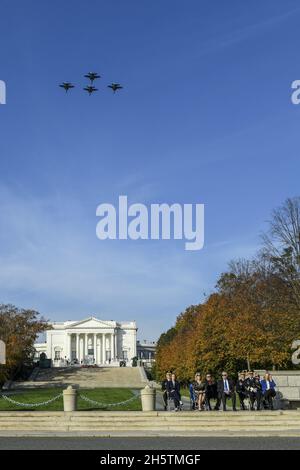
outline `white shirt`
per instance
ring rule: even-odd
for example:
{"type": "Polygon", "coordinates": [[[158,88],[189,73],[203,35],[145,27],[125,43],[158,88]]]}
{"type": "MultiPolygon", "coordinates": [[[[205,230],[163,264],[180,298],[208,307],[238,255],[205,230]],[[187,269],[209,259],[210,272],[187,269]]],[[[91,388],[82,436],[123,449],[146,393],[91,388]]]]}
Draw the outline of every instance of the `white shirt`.
{"type": "Polygon", "coordinates": [[[270,388],[270,381],[268,380],[266,380],[266,385],[268,387],[266,387],[268,391],[270,388]]]}

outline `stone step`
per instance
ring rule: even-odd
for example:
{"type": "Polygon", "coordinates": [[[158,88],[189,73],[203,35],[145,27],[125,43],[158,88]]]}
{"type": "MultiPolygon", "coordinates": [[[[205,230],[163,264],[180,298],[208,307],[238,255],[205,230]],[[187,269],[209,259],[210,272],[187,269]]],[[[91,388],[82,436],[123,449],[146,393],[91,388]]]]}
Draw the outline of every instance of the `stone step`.
{"type": "Polygon", "coordinates": [[[84,421],[92,423],[95,422],[123,422],[125,423],[131,420],[136,422],[153,421],[157,420],[167,422],[188,421],[193,424],[216,421],[217,422],[245,422],[250,424],[258,422],[262,422],[266,421],[270,422],[275,421],[286,421],[284,420],[299,422],[300,424],[300,418],[296,416],[279,416],[268,417],[260,415],[258,416],[245,416],[227,417],[221,414],[217,417],[207,415],[205,416],[182,416],[178,417],[174,412],[174,416],[135,416],[107,416],[103,415],[99,416],[85,416],[83,411],[83,415],[54,415],[32,416],[34,415],[20,416],[12,415],[0,416],[0,423],[9,420],[14,420],[17,422],[21,420],[34,421],[54,421],[54,422],[62,420],[75,421],[79,422],[84,421]]]}
{"type": "Polygon", "coordinates": [[[26,425],[46,426],[51,427],[59,425],[78,426],[88,426],[92,427],[105,426],[127,426],[132,425],[137,427],[150,426],[190,426],[192,427],[196,425],[201,426],[244,426],[257,427],[266,425],[270,426],[277,425],[291,425],[300,427],[300,420],[285,416],[277,417],[267,420],[256,420],[252,421],[232,419],[233,420],[226,420],[221,417],[218,419],[208,419],[190,420],[188,417],[175,420],[165,419],[158,417],[148,417],[137,419],[133,417],[108,419],[110,418],[95,419],[87,418],[83,416],[78,417],[66,416],[46,417],[41,418],[27,417],[22,419],[15,417],[7,416],[0,419],[0,428],[7,425],[17,426],[26,425]]]}
{"type": "Polygon", "coordinates": [[[168,417],[176,419],[186,417],[198,419],[204,417],[215,417],[219,418],[221,416],[226,419],[246,417],[248,419],[259,417],[291,416],[300,419],[300,411],[286,410],[264,411],[259,412],[255,411],[251,412],[249,411],[235,412],[229,411],[225,412],[219,411],[204,412],[190,411],[183,411],[175,413],[174,411],[169,412],[159,411],[152,411],[144,412],[136,410],[137,411],[114,411],[98,410],[84,410],[71,412],[57,411],[45,411],[39,410],[31,411],[24,410],[20,411],[14,410],[0,411],[0,416],[6,416],[27,417],[31,416],[35,417],[52,416],[71,416],[75,417],[79,416],[94,417],[108,416],[112,418],[115,417],[148,417],[146,416],[155,417],[168,417]]]}
{"type": "Polygon", "coordinates": [[[229,428],[224,426],[213,426],[196,429],[192,429],[188,426],[167,426],[163,427],[159,426],[151,427],[141,427],[129,426],[122,428],[118,426],[98,427],[81,426],[75,427],[63,426],[59,426],[52,428],[45,426],[34,427],[32,426],[6,426],[0,429],[0,434],[6,431],[25,432],[29,431],[32,432],[48,432],[54,434],[58,432],[67,432],[76,434],[85,433],[110,433],[117,432],[125,434],[130,431],[139,432],[143,435],[143,433],[160,432],[168,432],[166,431],[176,432],[191,433],[197,434],[206,432],[211,434],[215,432],[229,432],[233,433],[244,432],[255,434],[257,432],[286,432],[291,431],[300,433],[300,427],[284,426],[273,426],[271,427],[266,425],[258,428],[253,428],[238,426],[229,428]]]}
{"type": "Polygon", "coordinates": [[[99,419],[90,419],[82,417],[80,418],[72,418],[46,417],[42,419],[27,418],[22,420],[15,417],[9,417],[5,418],[3,417],[0,421],[0,427],[6,423],[37,423],[35,424],[46,423],[49,425],[54,425],[58,423],[79,424],[85,423],[91,425],[107,424],[111,425],[115,424],[124,425],[131,423],[138,425],[161,423],[163,425],[188,424],[192,426],[197,425],[210,425],[211,423],[216,424],[233,425],[237,424],[242,425],[254,426],[263,424],[267,422],[268,424],[283,423],[296,424],[300,426],[300,420],[292,419],[287,417],[269,420],[257,420],[253,421],[241,420],[225,420],[220,417],[220,419],[208,419],[195,421],[187,418],[174,421],[169,419],[151,418],[137,419],[133,418],[121,419],[111,419],[107,418],[99,419]]]}

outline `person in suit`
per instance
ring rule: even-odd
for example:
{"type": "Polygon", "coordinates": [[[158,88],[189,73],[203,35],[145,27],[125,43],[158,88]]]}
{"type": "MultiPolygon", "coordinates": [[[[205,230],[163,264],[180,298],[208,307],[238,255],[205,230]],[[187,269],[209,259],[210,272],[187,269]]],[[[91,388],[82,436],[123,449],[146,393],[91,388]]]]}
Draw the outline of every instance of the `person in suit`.
{"type": "Polygon", "coordinates": [[[227,399],[231,398],[232,401],[233,411],[236,411],[236,399],[235,386],[234,381],[228,378],[228,375],[226,371],[222,372],[222,379],[218,381],[217,386],[218,393],[223,405],[223,411],[226,411],[226,403],[227,399]]]}
{"type": "Polygon", "coordinates": [[[267,372],[262,380],[261,379],[261,383],[263,399],[264,407],[267,408],[267,407],[272,410],[274,409],[273,404],[273,399],[276,395],[276,389],[275,391],[276,384],[273,379],[271,374],[267,372]]]}
{"type": "Polygon", "coordinates": [[[175,411],[181,410],[180,409],[180,403],[181,399],[180,390],[180,384],[178,380],[177,382],[176,374],[172,372],[171,379],[171,380],[166,383],[166,388],[168,395],[171,399],[173,399],[175,407],[175,411]]]}
{"type": "Polygon", "coordinates": [[[254,404],[256,400],[257,403],[257,409],[259,412],[261,405],[262,387],[261,385],[259,376],[255,376],[253,370],[251,370],[248,377],[245,381],[245,387],[250,400],[250,408],[253,412],[254,408],[254,404]]]}
{"type": "Polygon", "coordinates": [[[207,373],[205,379],[205,399],[206,409],[208,410],[212,410],[210,400],[213,399],[217,399],[216,404],[214,408],[215,410],[219,410],[220,404],[220,400],[217,389],[217,384],[210,373],[207,373]]]}
{"type": "Polygon", "coordinates": [[[238,380],[236,384],[236,391],[239,397],[240,401],[240,406],[241,410],[245,410],[245,406],[244,401],[247,397],[247,392],[245,384],[246,377],[244,372],[241,372],[239,375],[238,380]]]}
{"type": "Polygon", "coordinates": [[[168,371],[165,378],[162,382],[161,385],[161,389],[163,393],[164,410],[166,411],[167,409],[168,398],[167,385],[168,382],[171,381],[171,375],[172,375],[170,371],[168,371]]]}

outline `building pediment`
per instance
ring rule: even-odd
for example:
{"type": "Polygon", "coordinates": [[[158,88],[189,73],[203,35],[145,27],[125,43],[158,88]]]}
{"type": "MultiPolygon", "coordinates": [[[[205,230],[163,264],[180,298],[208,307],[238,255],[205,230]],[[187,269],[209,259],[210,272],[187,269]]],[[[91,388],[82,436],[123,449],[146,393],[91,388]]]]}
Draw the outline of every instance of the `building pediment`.
{"type": "Polygon", "coordinates": [[[76,329],[80,329],[85,328],[89,329],[90,328],[104,328],[102,329],[115,327],[115,322],[113,321],[108,322],[106,321],[101,320],[94,317],[90,317],[90,318],[69,324],[66,328],[76,329]]]}

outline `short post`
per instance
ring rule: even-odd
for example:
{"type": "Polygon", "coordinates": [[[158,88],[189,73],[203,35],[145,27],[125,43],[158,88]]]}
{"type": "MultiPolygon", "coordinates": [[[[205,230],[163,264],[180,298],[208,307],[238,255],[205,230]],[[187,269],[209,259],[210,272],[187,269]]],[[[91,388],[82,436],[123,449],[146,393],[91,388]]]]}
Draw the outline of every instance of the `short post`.
{"type": "Polygon", "coordinates": [[[141,392],[142,410],[145,411],[155,411],[156,407],[156,390],[148,385],[146,385],[146,386],[141,392]]]}
{"type": "Polygon", "coordinates": [[[6,345],[4,341],[0,340],[0,364],[5,365],[6,363],[6,345]]]}
{"type": "Polygon", "coordinates": [[[76,411],[77,407],[77,391],[70,384],[63,392],[63,396],[64,410],[65,412],[69,412],[76,411]]]}

